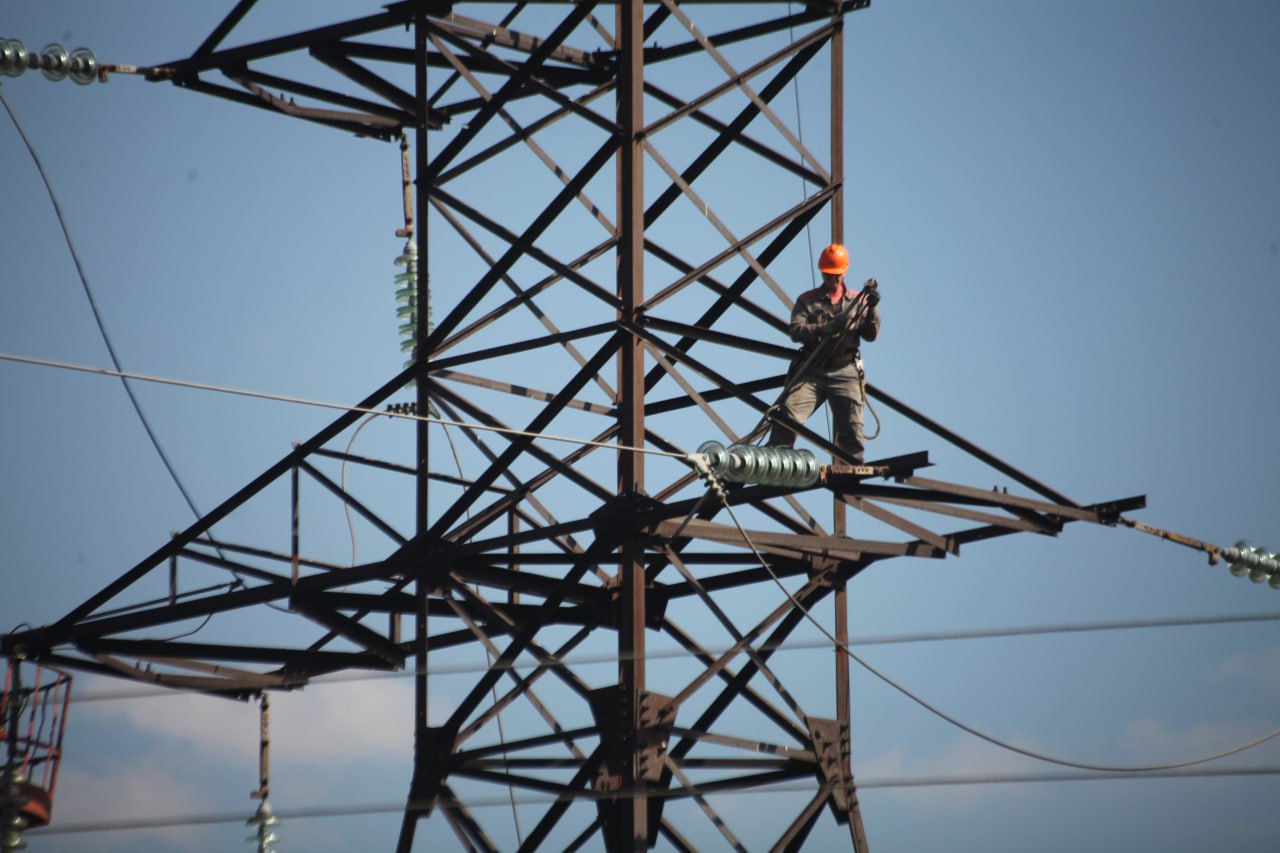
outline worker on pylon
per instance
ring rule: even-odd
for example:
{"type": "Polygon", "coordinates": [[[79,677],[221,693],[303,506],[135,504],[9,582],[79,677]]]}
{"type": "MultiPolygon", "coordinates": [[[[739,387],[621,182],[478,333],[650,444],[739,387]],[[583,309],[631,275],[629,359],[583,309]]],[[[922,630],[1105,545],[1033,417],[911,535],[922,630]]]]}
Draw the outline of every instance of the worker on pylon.
{"type": "MultiPolygon", "coordinates": [[[[876,279],[868,279],[860,292],[846,287],[845,278],[850,262],[847,249],[837,242],[823,250],[817,263],[823,279],[822,287],[802,293],[790,314],[789,337],[803,347],[792,367],[780,405],[788,418],[803,425],[822,401],[829,401],[834,423],[834,443],[860,464],[864,462],[863,416],[864,404],[864,371],[859,348],[861,340],[874,341],[878,335],[881,319],[877,307],[879,297],[876,279]]],[[[785,424],[774,422],[769,439],[769,445],[792,447],[796,436],[785,424]]]]}

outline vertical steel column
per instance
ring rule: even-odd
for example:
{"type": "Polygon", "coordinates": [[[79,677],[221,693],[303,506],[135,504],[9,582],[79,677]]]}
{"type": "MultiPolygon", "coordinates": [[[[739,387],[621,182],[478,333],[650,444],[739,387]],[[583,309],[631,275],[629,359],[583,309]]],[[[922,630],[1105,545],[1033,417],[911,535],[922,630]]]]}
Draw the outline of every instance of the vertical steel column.
{"type": "MultiPolygon", "coordinates": [[[[628,0],[618,5],[617,33],[621,43],[618,76],[617,121],[620,131],[618,154],[618,217],[617,290],[621,301],[620,320],[632,328],[644,298],[643,257],[643,153],[640,135],[643,124],[643,0],[628,0]]],[[[617,808],[619,849],[646,851],[649,836],[647,800],[640,775],[640,752],[641,704],[645,689],[645,573],[642,549],[635,537],[628,534],[619,551],[619,675],[625,739],[622,779],[624,800],[617,808]]],[[[645,443],[643,352],[638,337],[630,335],[623,337],[618,359],[619,417],[619,441],[624,446],[640,447],[645,443]]],[[[624,508],[644,491],[644,454],[622,451],[618,460],[618,495],[624,508]]]]}
{"type": "MultiPolygon", "coordinates": [[[[421,350],[430,333],[430,306],[429,283],[430,253],[428,243],[427,214],[431,189],[423,179],[429,164],[428,150],[427,27],[427,14],[421,6],[414,16],[416,125],[415,129],[416,213],[418,221],[415,225],[414,238],[418,245],[420,258],[417,305],[415,320],[418,345],[416,352],[416,396],[417,412],[421,415],[429,414],[430,406],[423,367],[430,354],[421,350]]],[[[417,424],[416,531],[421,537],[428,529],[428,496],[429,492],[428,459],[429,434],[427,422],[419,420],[417,424]]]]}
{"type": "MultiPolygon", "coordinates": [[[[830,45],[831,83],[830,121],[831,147],[831,179],[834,189],[831,211],[831,242],[845,244],[844,228],[843,159],[843,20],[836,22],[830,45]]],[[[837,719],[843,724],[848,725],[850,712],[849,679],[849,659],[841,649],[835,649],[836,667],[835,678],[837,719]]],[[[834,600],[836,615],[836,637],[842,643],[847,644],[847,584],[841,580],[836,586],[834,600]]],[[[843,537],[846,533],[846,506],[839,495],[834,495],[834,534],[843,537]]]]}
{"type": "MultiPolygon", "coordinates": [[[[415,383],[417,412],[424,416],[431,410],[423,366],[429,355],[421,349],[429,336],[429,286],[430,254],[427,237],[427,219],[429,188],[424,180],[428,167],[427,13],[423,4],[414,13],[415,170],[417,223],[414,236],[419,248],[419,273],[416,317],[415,383]]],[[[425,566],[419,565],[415,588],[415,619],[414,648],[415,670],[414,763],[409,795],[397,850],[404,853],[411,850],[418,820],[429,808],[424,780],[430,777],[427,765],[439,760],[433,749],[428,730],[428,616],[430,584],[425,575],[425,566]]],[[[416,423],[416,489],[415,532],[420,541],[429,528],[429,425],[421,420],[416,423]]]]}
{"type": "MultiPolygon", "coordinates": [[[[294,584],[298,583],[300,566],[300,493],[299,466],[294,464],[291,469],[290,477],[291,493],[291,577],[294,584]]],[[[176,554],[173,562],[176,569],[176,554]]]]}
{"type": "MultiPolygon", "coordinates": [[[[520,572],[520,544],[512,544],[509,550],[508,572],[520,572]]],[[[514,539],[519,533],[521,528],[519,515],[513,510],[508,513],[508,534],[514,539]]],[[[507,600],[510,605],[520,604],[520,592],[514,588],[508,591],[507,600]]]]}
{"type": "MultiPolygon", "coordinates": [[[[832,241],[850,245],[845,235],[844,202],[844,110],[844,47],[843,16],[837,16],[830,45],[831,83],[831,177],[835,190],[832,200],[832,241]]],[[[849,640],[847,579],[839,579],[834,589],[835,633],[840,647],[835,650],[836,719],[852,740],[850,662],[846,649],[849,640]]],[[[857,853],[867,853],[868,849],[856,792],[852,787],[852,767],[844,768],[851,786],[845,793],[849,806],[848,825],[854,849],[857,853]]],[[[834,535],[846,536],[846,505],[837,494],[835,498],[834,535]]]]}

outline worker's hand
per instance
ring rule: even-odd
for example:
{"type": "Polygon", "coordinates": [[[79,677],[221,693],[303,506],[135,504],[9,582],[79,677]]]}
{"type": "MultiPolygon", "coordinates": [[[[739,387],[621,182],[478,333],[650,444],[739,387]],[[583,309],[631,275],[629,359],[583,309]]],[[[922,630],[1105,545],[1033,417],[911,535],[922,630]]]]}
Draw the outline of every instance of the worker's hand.
{"type": "Polygon", "coordinates": [[[844,328],[845,321],[840,318],[830,318],[822,325],[822,334],[829,336],[840,333],[844,328]]]}
{"type": "Polygon", "coordinates": [[[878,283],[875,278],[869,278],[864,284],[860,296],[872,309],[876,306],[880,299],[878,291],[878,283]]]}

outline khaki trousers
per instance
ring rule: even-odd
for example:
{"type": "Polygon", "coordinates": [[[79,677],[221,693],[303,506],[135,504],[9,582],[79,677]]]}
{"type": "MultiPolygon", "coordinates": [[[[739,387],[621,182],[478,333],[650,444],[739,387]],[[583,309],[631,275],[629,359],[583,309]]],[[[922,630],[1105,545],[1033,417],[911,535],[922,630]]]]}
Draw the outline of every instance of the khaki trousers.
{"type": "MultiPolygon", "coordinates": [[[[782,401],[782,409],[788,417],[801,424],[805,424],[816,408],[824,402],[829,402],[835,434],[834,443],[861,464],[864,460],[862,375],[858,362],[851,362],[832,369],[809,369],[795,382],[782,401]]],[[[772,428],[768,444],[772,446],[794,447],[795,434],[785,426],[775,423],[772,428]]]]}

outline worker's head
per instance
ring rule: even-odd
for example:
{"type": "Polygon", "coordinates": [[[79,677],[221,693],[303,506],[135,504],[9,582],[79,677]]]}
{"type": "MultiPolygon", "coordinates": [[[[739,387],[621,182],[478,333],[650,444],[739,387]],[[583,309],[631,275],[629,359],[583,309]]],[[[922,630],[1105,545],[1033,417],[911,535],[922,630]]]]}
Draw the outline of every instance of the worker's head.
{"type": "Polygon", "coordinates": [[[843,274],[847,271],[850,264],[848,252],[842,244],[834,243],[823,250],[819,256],[818,267],[822,273],[838,275],[843,274]]]}

